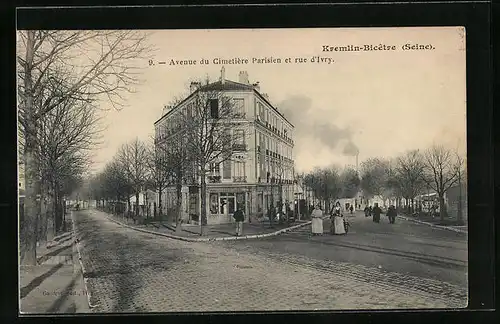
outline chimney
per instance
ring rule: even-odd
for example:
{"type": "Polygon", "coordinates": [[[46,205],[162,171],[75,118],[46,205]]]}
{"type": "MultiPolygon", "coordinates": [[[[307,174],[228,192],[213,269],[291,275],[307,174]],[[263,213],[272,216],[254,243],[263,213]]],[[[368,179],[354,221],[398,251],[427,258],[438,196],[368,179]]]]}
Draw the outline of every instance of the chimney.
{"type": "Polygon", "coordinates": [[[224,84],[225,82],[225,70],[224,66],[222,66],[221,73],[221,84],[224,84]]]}
{"type": "Polygon", "coordinates": [[[198,89],[201,85],[201,83],[199,82],[191,82],[190,87],[190,92],[192,93],[198,89]]]}
{"type": "Polygon", "coordinates": [[[257,82],[253,84],[254,89],[258,91],[260,91],[260,87],[259,82],[257,82]]]}
{"type": "Polygon", "coordinates": [[[240,71],[239,74],[239,82],[245,84],[250,84],[249,81],[248,76],[248,72],[246,71],[240,71]]]}

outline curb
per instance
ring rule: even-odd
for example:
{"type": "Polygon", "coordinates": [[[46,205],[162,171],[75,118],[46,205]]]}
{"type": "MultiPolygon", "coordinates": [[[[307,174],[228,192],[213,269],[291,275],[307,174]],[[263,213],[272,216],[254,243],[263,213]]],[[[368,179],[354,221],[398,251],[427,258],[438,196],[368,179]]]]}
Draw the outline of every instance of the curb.
{"type": "Polygon", "coordinates": [[[76,230],[74,218],[73,211],[71,211],[72,227],[72,233],[75,247],[78,255],[78,259],[80,266],[84,283],[87,298],[87,302],[90,309],[91,310],[100,305],[92,305],[91,302],[91,294],[88,288],[87,282],[89,278],[85,278],[87,273],[83,264],[80,249],[80,244],[76,236],[76,230]]]}
{"type": "Polygon", "coordinates": [[[105,214],[106,217],[111,221],[122,226],[138,231],[146,233],[178,240],[190,242],[203,242],[224,241],[261,238],[275,236],[294,230],[298,228],[306,226],[311,224],[311,221],[286,228],[270,233],[260,234],[241,236],[218,237],[208,238],[191,238],[178,236],[165,233],[161,233],[147,230],[128,225],[114,219],[112,217],[105,214]]]}
{"type": "Polygon", "coordinates": [[[452,231],[454,232],[467,234],[469,232],[463,230],[451,227],[441,225],[437,225],[426,222],[421,221],[406,217],[407,216],[397,216],[397,218],[416,223],[426,225],[435,228],[437,228],[452,231]]]}

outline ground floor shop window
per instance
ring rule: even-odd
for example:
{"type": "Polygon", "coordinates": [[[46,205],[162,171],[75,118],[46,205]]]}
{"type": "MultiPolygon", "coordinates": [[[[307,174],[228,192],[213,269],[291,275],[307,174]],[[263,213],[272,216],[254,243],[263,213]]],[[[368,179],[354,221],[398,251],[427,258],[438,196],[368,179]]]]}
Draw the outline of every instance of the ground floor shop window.
{"type": "Polygon", "coordinates": [[[218,193],[211,193],[210,196],[210,213],[213,215],[218,213],[219,200],[219,196],[218,193]]]}
{"type": "Polygon", "coordinates": [[[236,196],[237,208],[243,211],[245,211],[245,193],[243,192],[239,193],[237,193],[236,196]]]}
{"type": "Polygon", "coordinates": [[[235,194],[233,193],[220,193],[220,200],[219,198],[220,206],[220,214],[233,214],[235,210],[235,194]]]}
{"type": "Polygon", "coordinates": [[[259,213],[263,211],[263,194],[261,193],[260,192],[257,196],[257,212],[259,212],[259,213]]]}

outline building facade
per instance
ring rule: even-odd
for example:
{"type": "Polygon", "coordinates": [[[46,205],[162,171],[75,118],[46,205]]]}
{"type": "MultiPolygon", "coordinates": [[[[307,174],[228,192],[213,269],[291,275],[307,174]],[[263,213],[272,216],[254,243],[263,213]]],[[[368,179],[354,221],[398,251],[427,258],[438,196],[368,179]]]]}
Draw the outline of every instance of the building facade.
{"type": "MultiPolygon", "coordinates": [[[[233,102],[232,107],[237,110],[237,121],[242,127],[231,130],[234,140],[232,158],[218,163],[211,163],[207,168],[208,172],[206,176],[207,190],[207,224],[229,223],[234,221],[232,215],[238,206],[245,211],[246,221],[251,214],[252,218],[266,215],[271,205],[276,206],[293,202],[294,192],[293,126],[271,102],[266,94],[260,92],[259,82],[250,84],[247,71],[240,71],[238,82],[226,80],[224,68],[222,68],[220,80],[201,87],[199,83],[191,83],[191,94],[177,105],[171,108],[155,123],[156,145],[168,145],[169,139],[183,131],[176,124],[176,112],[188,109],[197,91],[203,91],[208,88],[219,90],[233,102]]],[[[182,201],[181,202],[183,222],[198,223],[201,209],[199,185],[199,175],[186,177],[181,190],[182,201]]],[[[175,212],[177,195],[175,187],[169,186],[162,195],[163,212],[168,215],[175,212]]]]}

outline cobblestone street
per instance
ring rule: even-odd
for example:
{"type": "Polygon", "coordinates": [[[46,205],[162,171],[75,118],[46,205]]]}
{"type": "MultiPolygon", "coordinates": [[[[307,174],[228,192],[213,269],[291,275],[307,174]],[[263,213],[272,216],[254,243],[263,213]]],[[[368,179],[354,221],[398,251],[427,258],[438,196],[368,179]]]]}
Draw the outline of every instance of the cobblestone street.
{"type": "MultiPolygon", "coordinates": [[[[150,312],[209,311],[301,310],[324,309],[366,309],[466,307],[463,289],[440,281],[391,272],[382,269],[346,262],[321,262],[307,256],[251,249],[239,249],[225,242],[205,243],[180,241],[138,232],[109,221],[105,215],[95,210],[75,212],[77,236],[81,244],[82,260],[87,272],[87,282],[91,295],[91,303],[96,305],[93,312],[150,312]]],[[[247,245],[257,241],[247,241],[247,245]]]]}

